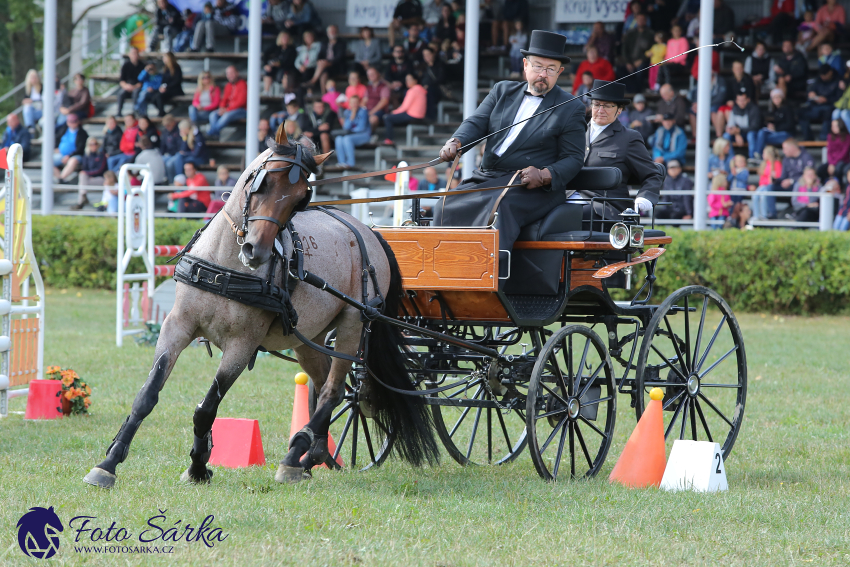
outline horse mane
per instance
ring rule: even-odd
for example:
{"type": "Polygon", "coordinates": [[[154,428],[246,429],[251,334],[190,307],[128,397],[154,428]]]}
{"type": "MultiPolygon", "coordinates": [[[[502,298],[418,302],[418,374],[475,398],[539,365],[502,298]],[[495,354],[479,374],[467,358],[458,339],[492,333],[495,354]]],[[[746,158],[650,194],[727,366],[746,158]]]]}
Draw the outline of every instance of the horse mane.
{"type": "MultiPolygon", "coordinates": [[[[318,167],[315,161],[316,149],[315,144],[308,138],[303,136],[294,143],[302,145],[302,163],[312,172],[316,174],[318,167]]],[[[276,154],[286,156],[293,156],[297,153],[295,145],[277,143],[271,136],[266,139],[266,146],[276,154]]]]}

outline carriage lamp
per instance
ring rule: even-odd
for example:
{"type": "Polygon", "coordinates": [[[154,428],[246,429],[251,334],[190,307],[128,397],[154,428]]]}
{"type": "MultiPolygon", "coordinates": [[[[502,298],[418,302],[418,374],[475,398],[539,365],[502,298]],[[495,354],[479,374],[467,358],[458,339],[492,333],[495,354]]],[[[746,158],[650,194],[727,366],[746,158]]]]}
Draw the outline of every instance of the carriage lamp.
{"type": "Polygon", "coordinates": [[[630,247],[642,247],[644,240],[644,227],[640,225],[630,225],[630,247]]]}
{"type": "Polygon", "coordinates": [[[626,247],[630,242],[630,235],[629,228],[623,223],[618,222],[612,226],[609,235],[609,240],[612,246],[616,249],[621,249],[626,247]]]}

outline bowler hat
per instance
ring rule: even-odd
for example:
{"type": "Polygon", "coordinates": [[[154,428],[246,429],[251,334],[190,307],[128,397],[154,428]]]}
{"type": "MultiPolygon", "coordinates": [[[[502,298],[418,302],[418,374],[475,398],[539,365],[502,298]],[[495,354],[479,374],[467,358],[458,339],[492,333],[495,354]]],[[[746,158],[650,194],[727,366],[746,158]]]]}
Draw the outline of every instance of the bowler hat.
{"type": "Polygon", "coordinates": [[[565,64],[572,60],[564,54],[566,42],[566,37],[556,33],[540,30],[533,30],[528,50],[520,50],[523,56],[536,56],[558,60],[565,64]]]}
{"type": "Polygon", "coordinates": [[[596,100],[615,103],[619,105],[626,105],[631,101],[625,95],[625,85],[619,83],[600,80],[594,80],[591,90],[596,92],[591,92],[586,96],[592,100],[596,100]]]}

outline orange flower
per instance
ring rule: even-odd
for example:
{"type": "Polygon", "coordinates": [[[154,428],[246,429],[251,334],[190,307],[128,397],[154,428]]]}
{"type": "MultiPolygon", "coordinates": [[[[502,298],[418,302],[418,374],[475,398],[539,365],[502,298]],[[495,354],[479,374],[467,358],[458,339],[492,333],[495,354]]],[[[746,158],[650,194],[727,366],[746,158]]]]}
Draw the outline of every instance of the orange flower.
{"type": "Polygon", "coordinates": [[[86,385],[84,385],[84,388],[86,396],[90,396],[91,394],[91,390],[90,386],[86,385]]]}
{"type": "Polygon", "coordinates": [[[69,387],[73,384],[74,380],[69,376],[64,376],[60,379],[65,387],[69,387]]]}
{"type": "Polygon", "coordinates": [[[46,374],[52,374],[61,370],[59,366],[48,366],[46,370],[46,374]]]}
{"type": "Polygon", "coordinates": [[[71,400],[73,396],[72,395],[72,390],[67,390],[64,395],[67,400],[71,400]]]}
{"type": "Polygon", "coordinates": [[[88,398],[85,398],[84,403],[85,407],[87,408],[90,406],[91,402],[92,401],[88,398]]]}

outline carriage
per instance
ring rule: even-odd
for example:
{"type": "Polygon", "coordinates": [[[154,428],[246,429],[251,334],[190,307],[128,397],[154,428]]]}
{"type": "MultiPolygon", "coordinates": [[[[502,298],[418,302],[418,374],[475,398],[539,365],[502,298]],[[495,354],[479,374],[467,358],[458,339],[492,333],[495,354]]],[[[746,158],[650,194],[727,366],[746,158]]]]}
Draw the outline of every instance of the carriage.
{"type": "MultiPolygon", "coordinates": [[[[431,410],[437,433],[449,455],[460,464],[501,464],[515,460],[527,446],[538,474],[545,479],[594,476],[601,469],[614,438],[618,394],[623,394],[639,420],[654,386],[663,389],[665,438],[716,441],[727,459],[740,430],[746,398],[747,372],[743,338],[736,319],[726,302],[713,290],[699,286],[683,287],[659,303],[652,303],[657,262],[673,239],[662,231],[642,226],[638,215],[628,210],[617,218],[582,219],[582,203],[570,201],[553,208],[543,219],[523,229],[511,252],[499,252],[497,231],[490,227],[430,227],[419,201],[414,199],[409,220],[400,227],[372,227],[390,244],[401,271],[404,295],[398,320],[404,324],[404,347],[409,373],[431,410]],[[509,264],[500,278],[501,258],[509,264]]],[[[364,368],[355,363],[346,382],[345,395],[331,419],[334,461],[356,469],[379,466],[392,450],[393,436],[372,422],[364,368]]],[[[584,168],[567,189],[593,189],[601,194],[620,185],[620,171],[614,168],[584,168]]]]}

